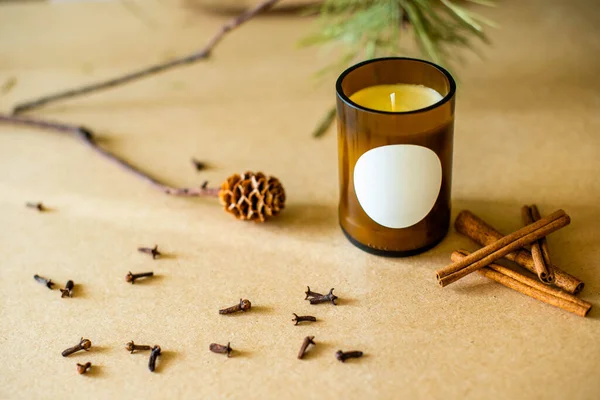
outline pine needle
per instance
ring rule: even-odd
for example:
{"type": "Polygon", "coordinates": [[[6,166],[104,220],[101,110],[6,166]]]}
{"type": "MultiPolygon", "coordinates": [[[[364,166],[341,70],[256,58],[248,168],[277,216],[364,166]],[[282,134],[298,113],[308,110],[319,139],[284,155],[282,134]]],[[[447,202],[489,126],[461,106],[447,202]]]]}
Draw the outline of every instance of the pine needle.
{"type": "MultiPolygon", "coordinates": [[[[342,54],[338,59],[319,71],[318,75],[332,72],[336,74],[358,62],[378,57],[393,56],[402,56],[402,39],[407,36],[407,31],[411,30],[424,58],[450,68],[450,62],[459,58],[458,48],[474,49],[472,45],[474,38],[484,43],[489,42],[485,31],[486,27],[495,27],[494,22],[469,9],[468,2],[480,6],[495,6],[495,2],[490,0],[468,0],[467,5],[460,5],[454,0],[324,0],[321,5],[313,5],[307,11],[318,15],[318,29],[299,43],[303,46],[328,45],[340,48],[342,54]]],[[[335,119],[335,109],[331,109],[319,123],[314,132],[315,137],[320,136],[326,132],[330,123],[335,119]]]]}
{"type": "Polygon", "coordinates": [[[326,113],[313,132],[313,137],[316,138],[323,136],[328,130],[332,124],[335,119],[336,115],[336,107],[333,107],[326,113]]]}

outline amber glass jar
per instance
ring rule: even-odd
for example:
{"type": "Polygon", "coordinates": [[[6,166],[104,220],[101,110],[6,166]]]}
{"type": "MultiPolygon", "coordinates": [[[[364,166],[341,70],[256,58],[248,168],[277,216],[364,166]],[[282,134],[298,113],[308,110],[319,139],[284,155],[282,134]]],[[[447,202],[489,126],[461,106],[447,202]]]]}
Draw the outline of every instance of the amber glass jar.
{"type": "Polygon", "coordinates": [[[342,73],[336,83],[337,98],[339,173],[340,190],[339,217],[341,228],[352,243],[366,251],[383,256],[408,256],[430,249],[443,239],[449,229],[453,146],[454,109],[456,84],[448,71],[432,63],[416,59],[394,57],[369,60],[351,67],[342,73]],[[433,89],[441,95],[441,100],[428,107],[411,111],[399,112],[380,111],[357,104],[349,98],[360,89],[383,84],[415,84],[433,89]]]}

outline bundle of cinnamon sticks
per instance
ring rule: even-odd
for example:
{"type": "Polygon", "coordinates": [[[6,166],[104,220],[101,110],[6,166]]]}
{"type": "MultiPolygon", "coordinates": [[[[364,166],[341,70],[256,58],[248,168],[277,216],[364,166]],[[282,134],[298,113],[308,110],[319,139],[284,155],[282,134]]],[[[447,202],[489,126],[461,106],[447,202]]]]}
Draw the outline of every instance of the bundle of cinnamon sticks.
{"type": "Polygon", "coordinates": [[[533,206],[523,206],[521,211],[524,227],[508,235],[504,236],[484,221],[469,211],[462,211],[457,217],[455,224],[456,230],[484,247],[472,253],[462,250],[453,252],[451,256],[453,263],[437,271],[435,276],[442,287],[450,284],[475,271],[497,282],[531,297],[581,316],[586,316],[593,305],[574,296],[583,289],[584,283],[551,263],[548,247],[545,236],[569,224],[571,219],[562,209],[542,218],[537,207],[533,206]],[[506,258],[537,275],[538,279],[534,279],[511,269],[493,263],[502,258],[506,258]]]}

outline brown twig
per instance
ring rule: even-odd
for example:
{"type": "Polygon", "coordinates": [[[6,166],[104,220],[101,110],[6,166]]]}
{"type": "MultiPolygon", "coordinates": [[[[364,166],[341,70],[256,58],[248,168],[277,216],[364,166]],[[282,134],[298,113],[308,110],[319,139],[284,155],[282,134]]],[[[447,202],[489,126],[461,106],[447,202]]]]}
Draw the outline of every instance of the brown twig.
{"type": "Polygon", "coordinates": [[[19,116],[13,116],[0,114],[0,122],[4,122],[12,124],[52,130],[72,134],[93,150],[122,168],[147,182],[157,189],[169,195],[191,197],[216,197],[220,189],[207,187],[207,182],[196,188],[177,188],[166,185],[129,163],[99,146],[92,131],[82,126],[19,116]]]}
{"type": "Polygon", "coordinates": [[[200,60],[208,58],[214,47],[230,32],[263,11],[269,9],[280,0],[265,0],[253,8],[247,10],[221,27],[221,28],[212,38],[205,47],[198,51],[186,56],[162,63],[156,64],[124,75],[119,77],[62,92],[57,93],[19,104],[13,109],[13,114],[17,114],[40,107],[46,104],[57,101],[86,94],[100,90],[106,89],[159,73],[170,69],[179,66],[193,63],[200,60]]]}

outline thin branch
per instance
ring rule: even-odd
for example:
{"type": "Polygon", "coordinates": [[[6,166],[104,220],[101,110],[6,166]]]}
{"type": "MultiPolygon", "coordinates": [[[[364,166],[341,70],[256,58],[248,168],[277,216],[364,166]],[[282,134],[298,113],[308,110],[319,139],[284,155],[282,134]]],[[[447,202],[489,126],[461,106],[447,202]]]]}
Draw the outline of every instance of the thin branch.
{"type": "Polygon", "coordinates": [[[169,195],[191,197],[216,197],[220,189],[207,187],[208,182],[204,182],[201,187],[195,188],[175,188],[164,184],[131,164],[99,146],[96,141],[94,133],[89,129],[82,126],[25,117],[0,114],[0,122],[16,125],[52,130],[70,134],[75,136],[93,150],[112,162],[115,163],[125,170],[135,175],[148,183],[157,189],[169,195]]]}
{"type": "Polygon", "coordinates": [[[208,58],[214,47],[230,32],[263,11],[268,9],[277,3],[280,0],[267,0],[248,10],[226,23],[207,44],[204,48],[187,56],[170,61],[153,65],[124,75],[116,78],[50,95],[31,101],[19,104],[13,109],[13,114],[17,114],[40,107],[46,104],[57,101],[86,94],[100,90],[106,89],[165,71],[174,67],[193,63],[200,60],[208,58]]]}

